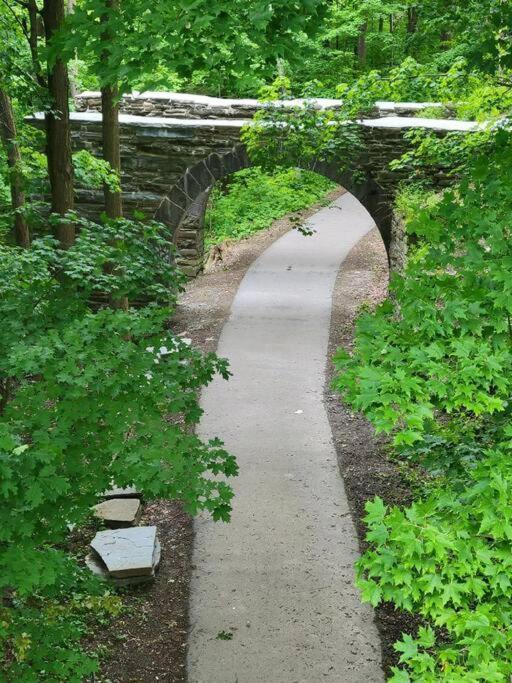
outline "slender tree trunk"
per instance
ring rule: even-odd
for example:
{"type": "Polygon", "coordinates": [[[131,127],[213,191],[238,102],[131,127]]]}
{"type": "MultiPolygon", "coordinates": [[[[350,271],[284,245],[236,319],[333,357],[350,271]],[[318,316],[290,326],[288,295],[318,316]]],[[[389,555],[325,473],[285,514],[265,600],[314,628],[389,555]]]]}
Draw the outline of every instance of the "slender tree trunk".
{"type": "MultiPolygon", "coordinates": [[[[69,108],[69,82],[66,64],[61,59],[57,59],[54,63],[49,65],[48,74],[48,87],[52,102],[52,110],[46,116],[46,127],[48,167],[51,191],[51,207],[53,212],[63,216],[74,207],[73,173],[69,108]]],[[[46,39],[48,43],[63,23],[65,15],[64,0],[44,0],[44,16],[46,39]]],[[[60,222],[56,229],[56,236],[60,243],[62,248],[66,249],[72,246],[75,240],[75,226],[71,221],[60,222]]]]}
{"type": "Polygon", "coordinates": [[[381,17],[379,19],[379,33],[382,33],[384,30],[384,19],[385,18],[381,17]]]}
{"type": "Polygon", "coordinates": [[[28,39],[31,55],[31,59],[36,80],[39,86],[46,90],[48,86],[47,82],[43,74],[43,71],[39,57],[39,36],[44,33],[43,23],[38,8],[36,0],[27,0],[27,8],[29,20],[28,39]]]}
{"type": "Polygon", "coordinates": [[[357,51],[358,60],[360,65],[364,65],[366,62],[366,53],[367,49],[366,42],[367,22],[366,22],[360,26],[358,38],[357,51]]]}
{"type": "MultiPolygon", "coordinates": [[[[68,69],[70,92],[72,99],[75,99],[78,93],[78,90],[76,84],[77,73],[76,72],[76,65],[71,65],[68,69]]],[[[66,15],[69,15],[73,13],[76,5],[76,0],[66,0],[66,15]]],[[[76,56],[76,50],[75,52],[75,58],[76,56]]]]}
{"type": "MultiPolygon", "coordinates": [[[[102,102],[102,125],[103,157],[120,178],[121,170],[120,141],[118,89],[117,85],[107,84],[101,88],[102,102]]],[[[123,213],[122,206],[122,196],[121,191],[113,191],[105,182],[104,186],[105,208],[107,216],[112,219],[121,218],[123,213]]],[[[120,0],[105,0],[105,6],[109,11],[104,18],[106,28],[102,36],[102,40],[108,46],[114,38],[108,26],[109,14],[118,11],[120,6],[120,0]]],[[[116,299],[112,297],[109,304],[114,308],[128,309],[129,303],[126,297],[116,299]]],[[[108,62],[108,48],[103,52],[103,61],[108,62]]],[[[108,266],[110,272],[115,271],[115,263],[108,266]]]]}
{"type": "MultiPolygon", "coordinates": [[[[110,165],[113,170],[120,176],[121,169],[120,146],[119,115],[118,90],[116,86],[104,86],[102,89],[102,121],[103,157],[110,165]]],[[[121,192],[112,190],[107,184],[104,185],[105,207],[107,216],[111,218],[120,218],[122,215],[122,197],[121,192]]]]}
{"type": "Polygon", "coordinates": [[[0,136],[6,151],[10,180],[10,186],[12,205],[14,212],[14,238],[17,245],[24,248],[30,248],[30,232],[25,218],[20,210],[25,204],[24,184],[21,169],[21,157],[16,138],[16,128],[11,101],[6,92],[0,89],[0,136]]]}
{"type": "Polygon", "coordinates": [[[392,34],[394,31],[394,17],[391,13],[389,16],[389,32],[392,34]]]}
{"type": "MultiPolygon", "coordinates": [[[[102,102],[102,121],[103,155],[104,160],[108,162],[113,170],[120,176],[121,169],[119,123],[119,114],[118,89],[116,85],[107,84],[101,88],[102,102]]],[[[106,214],[111,218],[118,218],[122,216],[122,197],[120,192],[113,192],[106,183],[104,189],[106,214]]],[[[104,20],[107,25],[102,37],[107,47],[114,38],[111,31],[108,27],[108,20],[109,14],[106,14],[104,20]]],[[[115,12],[119,10],[119,0],[105,0],[105,5],[109,12],[115,12]]],[[[103,54],[103,61],[108,63],[108,47],[103,54]]]]}
{"type": "Polygon", "coordinates": [[[412,34],[416,32],[417,25],[418,19],[418,11],[417,7],[413,6],[408,8],[407,13],[407,33],[412,34]]]}

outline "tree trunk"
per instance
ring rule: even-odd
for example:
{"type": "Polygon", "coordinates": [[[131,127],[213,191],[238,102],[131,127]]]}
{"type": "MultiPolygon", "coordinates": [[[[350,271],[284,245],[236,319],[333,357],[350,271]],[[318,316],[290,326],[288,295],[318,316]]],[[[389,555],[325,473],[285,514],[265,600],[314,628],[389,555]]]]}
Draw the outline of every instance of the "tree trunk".
{"type": "Polygon", "coordinates": [[[379,19],[379,33],[382,33],[384,30],[384,19],[385,18],[381,17],[379,19]]]}
{"type": "MultiPolygon", "coordinates": [[[[121,168],[119,126],[119,114],[118,91],[116,86],[104,86],[101,91],[102,97],[102,124],[103,156],[104,160],[108,162],[113,170],[120,176],[121,168]]],[[[105,182],[104,189],[106,215],[110,218],[120,218],[122,215],[122,197],[121,192],[112,190],[105,182]]]]}
{"type": "MultiPolygon", "coordinates": [[[[107,84],[101,88],[102,104],[102,127],[103,157],[120,178],[121,171],[120,142],[118,89],[117,85],[107,84]]],[[[114,219],[122,217],[122,196],[121,191],[113,191],[105,182],[104,186],[105,208],[108,217],[114,219]]],[[[107,46],[115,39],[108,27],[109,13],[104,16],[106,28],[101,37],[107,46]]],[[[128,309],[129,304],[126,296],[119,299],[111,297],[110,304],[113,308],[128,309]]],[[[111,12],[119,11],[120,0],[105,0],[105,6],[111,12]]],[[[108,62],[108,49],[107,47],[102,56],[104,62],[108,62]]],[[[111,272],[115,271],[115,263],[106,268],[111,272]]]]}
{"type": "MultiPolygon", "coordinates": [[[[48,168],[51,192],[51,208],[53,212],[63,216],[74,208],[72,151],[69,112],[69,82],[66,64],[60,59],[56,59],[55,63],[49,65],[48,74],[48,87],[52,102],[52,110],[46,114],[46,127],[48,168]]],[[[64,7],[64,0],[44,0],[44,8],[43,12],[47,44],[64,21],[65,14],[64,7]]],[[[64,221],[57,224],[55,232],[62,248],[66,249],[72,246],[75,240],[75,227],[72,222],[64,221]]]]}
{"type": "Polygon", "coordinates": [[[44,31],[36,0],[28,0],[27,4],[27,8],[29,20],[28,40],[31,54],[31,59],[36,80],[39,86],[46,90],[48,86],[47,82],[44,76],[39,57],[39,37],[44,31]]]}
{"type": "MultiPolygon", "coordinates": [[[[102,122],[103,144],[103,157],[117,173],[120,177],[121,167],[119,129],[119,105],[117,101],[118,91],[116,86],[104,86],[102,90],[102,122]]],[[[114,191],[105,183],[104,185],[105,209],[108,217],[114,219],[122,217],[122,193],[114,191]]],[[[124,297],[118,299],[111,297],[110,304],[113,308],[117,308],[127,310],[129,306],[128,298],[124,297]]],[[[115,272],[115,264],[108,264],[107,272],[115,272]]]]}
{"type": "Polygon", "coordinates": [[[366,61],[366,42],[367,22],[366,22],[360,26],[358,40],[357,48],[357,52],[358,60],[360,65],[364,65],[366,61]]]}
{"type": "MultiPolygon", "coordinates": [[[[78,90],[76,85],[77,75],[77,70],[76,65],[69,65],[68,72],[70,92],[71,97],[74,101],[78,94],[78,90]]],[[[66,0],[66,15],[69,15],[73,13],[76,5],[76,0],[66,0]]],[[[75,50],[75,58],[77,56],[75,50]]]]}
{"type": "Polygon", "coordinates": [[[21,157],[16,138],[16,128],[11,101],[6,92],[0,89],[0,135],[6,151],[9,172],[11,197],[14,214],[14,238],[17,245],[24,248],[30,248],[30,232],[25,218],[20,210],[25,204],[24,184],[21,169],[21,157]]]}
{"type": "Polygon", "coordinates": [[[417,25],[418,21],[418,12],[417,7],[414,6],[407,9],[407,33],[412,34],[416,32],[417,25]]]}
{"type": "MultiPolygon", "coordinates": [[[[117,85],[108,83],[101,88],[102,102],[102,121],[103,159],[108,162],[113,170],[120,176],[121,168],[119,126],[119,114],[118,91],[117,85]]],[[[113,192],[106,183],[104,189],[106,214],[111,218],[118,218],[122,216],[122,197],[120,192],[113,192]]],[[[106,26],[102,38],[106,46],[110,45],[114,37],[108,26],[109,14],[105,14],[104,19],[106,26]]],[[[119,0],[105,0],[105,5],[109,12],[115,12],[119,10],[119,0]]],[[[107,46],[102,57],[104,63],[108,65],[108,48],[107,46]]]]}

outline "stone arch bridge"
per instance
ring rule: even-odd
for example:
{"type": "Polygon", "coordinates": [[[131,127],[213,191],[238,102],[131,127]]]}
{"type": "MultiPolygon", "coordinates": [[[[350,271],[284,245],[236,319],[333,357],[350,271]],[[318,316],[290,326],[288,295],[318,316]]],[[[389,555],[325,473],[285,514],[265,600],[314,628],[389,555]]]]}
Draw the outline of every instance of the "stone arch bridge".
{"type": "MultiPolygon", "coordinates": [[[[204,259],[204,215],[210,190],[214,183],[234,172],[250,166],[250,161],[240,138],[241,129],[254,115],[260,105],[256,100],[230,100],[203,96],[158,92],[127,95],[122,99],[120,120],[123,198],[126,214],[136,209],[168,225],[172,239],[179,249],[181,267],[191,276],[201,271],[204,259]]],[[[431,128],[441,135],[451,131],[471,131],[478,127],[476,123],[451,120],[417,118],[418,112],[432,104],[379,102],[375,118],[361,121],[365,144],[365,152],[358,165],[351,173],[342,173],[336,163],[316,163],[314,170],[343,186],[357,198],[369,212],[379,229],[391,260],[394,252],[393,217],[392,210],[393,200],[401,175],[389,170],[389,162],[402,155],[409,145],[403,134],[412,128],[431,128]]],[[[76,112],[71,114],[73,150],[87,149],[94,154],[101,153],[101,98],[98,92],[85,92],[76,99],[76,112]]],[[[97,218],[103,209],[103,195],[101,191],[77,190],[77,208],[90,217],[97,218]]],[[[341,105],[339,100],[318,99],[314,103],[320,108],[336,109],[341,105]]],[[[37,126],[43,126],[43,115],[37,114],[30,120],[37,126]]],[[[296,106],[301,101],[286,101],[282,106],[296,106]]]]}

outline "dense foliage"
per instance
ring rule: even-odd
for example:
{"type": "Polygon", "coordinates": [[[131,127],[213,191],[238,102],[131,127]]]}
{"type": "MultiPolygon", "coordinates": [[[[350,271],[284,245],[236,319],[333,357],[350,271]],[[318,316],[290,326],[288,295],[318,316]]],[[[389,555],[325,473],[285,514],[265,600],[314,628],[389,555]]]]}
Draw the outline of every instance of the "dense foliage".
{"type": "Polygon", "coordinates": [[[112,483],[137,485],[147,497],[179,498],[190,512],[207,509],[215,519],[229,519],[232,492],[225,479],[236,474],[236,463],[218,440],[202,443],[192,429],[200,416],[197,393],[216,373],[229,376],[226,361],[197,352],[169,323],[182,281],[161,225],[135,217],[121,218],[122,206],[93,222],[71,211],[75,186],[105,190],[106,201],[120,197],[119,136],[115,124],[117,93],[135,88],[195,90],[220,95],[258,95],[268,102],[244,137],[252,157],[263,168],[244,171],[214,192],[207,219],[208,241],[241,238],[265,227],[275,218],[316,201],[331,187],[328,181],[304,170],[335,159],[347,169],[364,149],[354,119],[371,111],[376,100],[442,102],[422,114],[496,121],[494,126],[471,136],[413,133],[411,151],[394,164],[412,180],[399,198],[413,245],[405,272],[392,280],[390,300],[360,318],[353,354],[339,354],[337,386],[346,401],[369,417],[376,429],[392,435],[394,452],[418,471],[417,502],[401,510],[378,499],[368,504],[368,549],[357,567],[363,597],[375,605],[385,600],[424,619],[419,632],[404,635],[396,647],[400,660],[391,677],[395,681],[508,681],[512,675],[510,602],[512,521],[509,413],[512,339],[510,221],[512,213],[511,146],[507,119],[512,106],[512,4],[507,0],[455,2],[401,0],[275,0],[158,0],[149,7],[140,0],[69,0],[65,17],[63,0],[6,0],[0,3],[0,321],[0,645],[3,654],[2,677],[10,681],[82,681],[98,668],[96,655],[82,651],[80,641],[92,622],[119,613],[120,601],[83,571],[69,546],[69,529],[85,522],[100,492],[112,483]],[[101,87],[110,98],[109,157],[96,159],[86,152],[70,155],[68,72],[74,89],[101,87]],[[344,105],[335,113],[307,106],[284,109],[271,102],[296,95],[341,96],[344,105]],[[459,182],[443,194],[427,193],[430,167],[445,168],[447,182],[459,182]],[[46,112],[47,134],[32,132],[22,118],[35,108],[46,112]],[[27,232],[21,246],[17,224],[27,232]],[[55,213],[49,216],[48,193],[55,213]]]}
{"type": "MultiPolygon", "coordinates": [[[[209,64],[188,64],[185,71],[167,62],[148,72],[148,85],[155,89],[207,92],[215,95],[256,96],[261,88],[278,75],[290,77],[296,95],[337,96],[345,83],[351,84],[359,75],[375,70],[385,83],[394,80],[391,71],[406,62],[409,66],[403,72],[405,89],[416,94],[408,97],[403,91],[403,99],[439,99],[434,95],[446,72],[454,73],[452,84],[457,92],[465,88],[467,93],[501,86],[502,74],[496,69],[510,69],[510,32],[512,13],[508,0],[462,3],[431,0],[425,2],[386,0],[330,0],[318,4],[315,19],[305,21],[293,3],[284,3],[290,10],[278,31],[268,15],[261,14],[268,40],[275,46],[269,50],[260,50],[261,42],[248,38],[251,7],[245,3],[242,11],[236,3],[229,3],[240,28],[231,41],[224,40],[224,34],[212,33],[208,40],[216,41],[209,64]],[[472,74],[473,82],[467,87],[467,74],[472,74]],[[279,45],[288,45],[291,49],[279,49],[279,45]],[[465,64],[462,71],[455,66],[465,64]],[[418,91],[418,76],[422,83],[418,91]]],[[[212,19],[223,11],[222,3],[208,3],[208,11],[196,13],[211,27],[223,29],[223,24],[212,19]]],[[[80,71],[86,87],[93,85],[83,63],[80,71]]],[[[171,46],[181,45],[182,35],[172,34],[178,42],[169,41],[171,46]]],[[[456,91],[445,91],[448,101],[455,101],[456,91]]],[[[273,3],[273,11],[280,14],[282,10],[273,3]]],[[[382,92],[380,99],[389,98],[382,92]]],[[[137,84],[145,88],[144,81],[137,84]]]]}
{"type": "Polygon", "coordinates": [[[215,187],[210,198],[210,205],[206,215],[206,235],[207,243],[214,244],[228,240],[238,240],[249,236],[270,226],[272,222],[288,213],[304,209],[322,198],[327,191],[334,188],[333,183],[314,173],[292,169],[285,169],[266,174],[256,167],[239,172],[230,178],[226,187],[215,187]]]}
{"type": "Polygon", "coordinates": [[[511,553],[510,384],[512,365],[510,217],[512,213],[512,180],[508,172],[512,151],[510,133],[499,132],[494,153],[476,157],[466,170],[460,183],[440,197],[426,200],[420,193],[409,198],[407,228],[418,240],[403,275],[395,277],[390,288],[394,298],[359,318],[354,354],[339,353],[336,362],[340,371],[336,384],[347,402],[368,416],[377,430],[393,434],[397,454],[423,470],[428,482],[417,501],[407,509],[389,508],[379,498],[367,505],[370,549],[359,562],[359,582],[364,598],[376,605],[385,600],[425,617],[425,626],[396,645],[402,667],[396,669],[392,681],[508,681],[512,672],[511,611],[508,595],[512,577],[511,553]]]}
{"type": "MultiPolygon", "coordinates": [[[[82,632],[71,616],[74,608],[69,595],[92,585],[92,596],[105,593],[80,576],[80,570],[63,549],[71,525],[83,523],[100,494],[114,481],[120,486],[135,485],[149,498],[164,497],[182,500],[191,513],[207,508],[215,519],[228,519],[232,492],[219,476],[236,475],[236,464],[217,441],[202,443],[189,428],[199,419],[198,390],[218,372],[228,377],[226,362],[194,350],[187,339],[173,335],[166,325],[181,282],[159,225],[124,220],[100,225],[81,220],[81,232],[73,248],[63,252],[51,236],[34,240],[30,250],[0,245],[0,310],[3,323],[0,332],[0,497],[1,501],[0,564],[0,589],[13,595],[11,604],[4,604],[0,640],[5,651],[11,653],[6,664],[8,680],[39,680],[37,676],[60,680],[79,680],[96,666],[95,661],[68,647],[82,632]],[[107,308],[94,312],[88,303],[98,294],[156,299],[162,302],[132,312],[107,308]],[[41,610],[34,622],[35,608],[44,596],[41,610]],[[47,636],[42,640],[34,637],[41,627],[47,636]],[[110,272],[104,266],[114,261],[118,267],[110,272]],[[51,668],[47,657],[54,650],[51,668]]],[[[95,611],[104,608],[92,598],[95,611]]]]}
{"type": "Polygon", "coordinates": [[[326,4],[323,0],[303,0],[291,3],[286,0],[275,0],[272,4],[262,0],[181,0],[174,2],[159,0],[148,7],[142,7],[140,0],[122,0],[117,12],[111,12],[112,34],[116,36],[115,44],[110,46],[106,64],[102,19],[105,15],[105,0],[81,0],[68,20],[61,42],[71,58],[76,51],[89,66],[93,74],[103,74],[97,82],[117,76],[125,87],[143,84],[147,87],[164,89],[181,84],[194,84],[196,88],[205,86],[218,95],[233,87],[242,92],[258,89],[271,77],[276,67],[276,60],[287,58],[293,61],[297,59],[297,37],[310,34],[325,14],[326,4]]]}

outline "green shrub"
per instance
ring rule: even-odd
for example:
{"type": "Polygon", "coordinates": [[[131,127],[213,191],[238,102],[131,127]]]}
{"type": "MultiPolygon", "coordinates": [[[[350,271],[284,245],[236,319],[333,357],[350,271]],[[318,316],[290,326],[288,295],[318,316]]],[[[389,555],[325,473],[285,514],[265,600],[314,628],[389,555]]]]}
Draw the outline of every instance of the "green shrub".
{"type": "Polygon", "coordinates": [[[460,490],[440,485],[424,499],[403,510],[395,507],[389,510],[379,498],[367,504],[368,539],[372,547],[358,563],[358,583],[364,598],[376,606],[382,601],[394,603],[397,607],[423,616],[429,626],[420,628],[416,637],[406,633],[395,646],[404,669],[394,668],[393,683],[409,681],[476,683],[483,681],[509,681],[512,673],[512,604],[510,600],[512,577],[512,456],[509,429],[507,442],[481,454],[482,460],[468,474],[468,483],[460,490]]]}
{"type": "Polygon", "coordinates": [[[135,485],[149,499],[161,497],[181,500],[190,513],[205,509],[216,519],[228,520],[232,491],[225,479],[236,474],[236,463],[217,440],[202,442],[191,428],[200,418],[198,391],[218,373],[228,378],[227,362],[211,354],[204,355],[190,346],[190,341],[172,333],[167,323],[182,282],[161,225],[120,219],[100,225],[76,218],[81,228],[74,246],[64,252],[51,236],[34,240],[30,250],[0,245],[0,504],[0,645],[4,654],[3,672],[9,681],[80,681],[97,668],[96,660],[80,650],[79,642],[90,612],[103,610],[103,590],[95,587],[63,549],[71,526],[83,523],[101,493],[115,481],[118,486],[135,485]],[[88,303],[97,292],[116,298],[149,297],[160,302],[137,310],[101,309],[93,312],[88,303]],[[84,596],[82,608],[73,602],[81,587],[84,596]],[[115,271],[104,267],[115,262],[115,271]]]}
{"type": "Polygon", "coordinates": [[[402,666],[395,668],[391,681],[452,682],[509,681],[512,673],[512,605],[509,598],[512,579],[512,441],[510,396],[512,391],[512,259],[510,248],[510,218],[512,214],[511,135],[504,130],[497,133],[491,153],[468,161],[462,181],[438,198],[414,190],[400,199],[408,229],[419,238],[402,276],[395,276],[390,287],[394,298],[358,319],[354,353],[338,353],[336,386],[347,402],[368,416],[377,431],[393,434],[396,455],[414,463],[424,474],[425,485],[419,499],[411,507],[390,509],[378,498],[366,505],[369,548],[358,563],[358,583],[365,599],[376,605],[385,600],[424,618],[425,625],[415,634],[405,634],[396,646],[402,666]]]}
{"type": "Polygon", "coordinates": [[[234,174],[226,188],[217,186],[213,191],[209,208],[206,215],[206,237],[208,245],[230,240],[240,240],[269,227],[273,221],[287,214],[307,207],[324,197],[327,192],[335,187],[332,182],[315,173],[294,169],[279,169],[273,173],[264,173],[258,168],[250,168],[234,174]]]}

